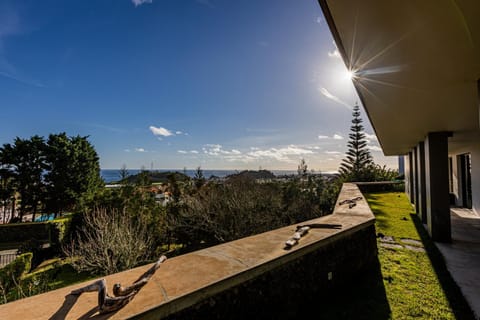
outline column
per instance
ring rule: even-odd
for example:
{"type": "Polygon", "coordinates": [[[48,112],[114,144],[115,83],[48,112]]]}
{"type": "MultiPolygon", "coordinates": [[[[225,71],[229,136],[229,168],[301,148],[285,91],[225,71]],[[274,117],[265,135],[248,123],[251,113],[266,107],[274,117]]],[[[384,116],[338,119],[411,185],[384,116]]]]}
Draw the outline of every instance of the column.
{"type": "Polygon", "coordinates": [[[418,156],[417,149],[415,146],[412,151],[413,159],[412,157],[413,175],[413,193],[414,193],[413,197],[413,201],[415,205],[416,212],[418,212],[419,208],[418,207],[418,180],[418,167],[417,160],[418,156]]]}
{"type": "Polygon", "coordinates": [[[449,196],[448,173],[448,132],[433,132],[428,134],[425,143],[425,168],[426,190],[427,223],[428,227],[428,232],[434,241],[447,242],[451,242],[451,230],[450,213],[449,196]]]}
{"type": "Polygon", "coordinates": [[[417,184],[418,202],[416,209],[420,219],[425,223],[427,222],[426,194],[426,188],[425,165],[425,147],[424,142],[420,142],[416,147],[417,151],[417,158],[418,180],[417,184]]]}
{"type": "Polygon", "coordinates": [[[413,203],[414,201],[414,188],[413,169],[413,156],[412,152],[408,152],[408,158],[406,172],[406,183],[407,181],[406,189],[410,199],[410,202],[413,203]]]}

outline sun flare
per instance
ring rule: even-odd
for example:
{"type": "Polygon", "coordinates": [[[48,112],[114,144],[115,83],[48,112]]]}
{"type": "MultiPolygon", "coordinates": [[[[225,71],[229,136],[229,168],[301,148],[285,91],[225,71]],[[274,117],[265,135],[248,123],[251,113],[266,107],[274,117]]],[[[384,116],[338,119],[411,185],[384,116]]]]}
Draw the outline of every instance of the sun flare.
{"type": "Polygon", "coordinates": [[[344,77],[348,80],[354,81],[352,80],[354,80],[356,76],[355,71],[351,70],[345,70],[345,72],[344,77]]]}

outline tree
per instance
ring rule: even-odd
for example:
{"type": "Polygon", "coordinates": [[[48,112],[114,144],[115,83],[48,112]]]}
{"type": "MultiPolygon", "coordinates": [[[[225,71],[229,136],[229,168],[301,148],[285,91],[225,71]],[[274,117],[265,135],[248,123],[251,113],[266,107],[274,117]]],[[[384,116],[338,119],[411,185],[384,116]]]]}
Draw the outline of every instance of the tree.
{"type": "Polygon", "coordinates": [[[149,186],[151,185],[151,181],[150,172],[146,170],[144,166],[143,165],[140,172],[137,176],[136,185],[144,187],[149,186]]]}
{"type": "Polygon", "coordinates": [[[204,176],[203,171],[200,166],[196,169],[194,177],[194,182],[197,189],[199,189],[204,185],[206,180],[204,176]]]}
{"type": "Polygon", "coordinates": [[[339,170],[340,175],[347,181],[363,181],[368,180],[366,174],[370,166],[373,165],[373,160],[367,145],[367,141],[364,132],[363,133],[364,128],[362,124],[363,121],[360,116],[359,105],[354,105],[352,115],[353,115],[352,124],[350,128],[349,140],[347,144],[348,148],[346,156],[342,161],[339,170]]]}
{"type": "Polygon", "coordinates": [[[9,144],[4,144],[2,148],[3,160],[11,169],[13,173],[13,177],[16,183],[16,187],[21,199],[20,206],[20,219],[22,220],[25,212],[32,212],[33,215],[32,220],[34,220],[39,206],[44,195],[44,191],[43,176],[45,168],[45,143],[43,137],[36,135],[28,139],[15,138],[13,145],[9,144]]]}
{"type": "Polygon", "coordinates": [[[2,207],[3,214],[3,218],[2,222],[5,223],[7,222],[7,206],[11,203],[11,217],[13,217],[15,209],[15,186],[14,173],[8,162],[5,161],[5,156],[3,148],[0,148],[0,200],[2,207]]]}
{"type": "Polygon", "coordinates": [[[304,159],[302,158],[298,166],[297,173],[298,171],[298,175],[304,177],[307,173],[308,167],[304,159]]]}
{"type": "Polygon", "coordinates": [[[57,214],[68,210],[72,210],[74,206],[82,203],[87,200],[91,199],[102,183],[100,173],[99,158],[94,148],[89,142],[86,137],[77,136],[73,137],[68,137],[65,132],[58,134],[50,134],[47,143],[46,153],[47,173],[45,176],[45,181],[47,189],[47,209],[57,214]]]}
{"type": "Polygon", "coordinates": [[[64,246],[63,250],[66,255],[71,258],[72,264],[77,271],[87,271],[102,275],[115,273],[135,267],[149,260],[152,254],[152,234],[148,231],[148,227],[145,221],[131,216],[125,209],[121,211],[102,208],[85,212],[83,216],[83,222],[80,230],[77,234],[76,239],[68,246],[64,246]]]}
{"type": "Polygon", "coordinates": [[[131,175],[130,174],[125,164],[124,163],[119,171],[120,182],[124,184],[128,183],[128,182],[127,178],[131,175]]]}

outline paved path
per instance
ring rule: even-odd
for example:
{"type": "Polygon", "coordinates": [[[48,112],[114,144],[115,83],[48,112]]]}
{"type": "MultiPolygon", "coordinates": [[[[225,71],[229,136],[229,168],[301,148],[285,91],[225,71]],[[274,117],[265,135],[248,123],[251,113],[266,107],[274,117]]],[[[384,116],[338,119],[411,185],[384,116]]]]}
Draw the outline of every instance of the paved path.
{"type": "Polygon", "coordinates": [[[474,214],[471,210],[460,208],[451,208],[452,237],[452,243],[448,244],[442,243],[435,243],[446,260],[447,267],[455,281],[459,286],[467,301],[473,310],[477,319],[480,319],[480,217],[474,214]]]}

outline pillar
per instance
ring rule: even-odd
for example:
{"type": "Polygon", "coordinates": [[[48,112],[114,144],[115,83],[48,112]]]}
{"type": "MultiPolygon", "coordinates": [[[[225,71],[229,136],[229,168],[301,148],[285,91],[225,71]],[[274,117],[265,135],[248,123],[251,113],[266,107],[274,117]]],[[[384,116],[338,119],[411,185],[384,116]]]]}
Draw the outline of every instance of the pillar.
{"type": "Polygon", "coordinates": [[[418,191],[418,181],[419,177],[418,172],[418,167],[417,160],[418,156],[417,149],[415,146],[412,151],[413,159],[412,158],[413,174],[413,191],[414,195],[413,198],[413,202],[415,205],[416,213],[419,210],[418,205],[419,201],[418,196],[419,198],[418,191]]]}
{"type": "Polygon", "coordinates": [[[410,152],[408,154],[408,158],[406,172],[407,173],[406,178],[408,185],[406,186],[407,188],[410,201],[412,204],[414,201],[414,187],[413,168],[413,154],[414,153],[410,152]]]}
{"type": "Polygon", "coordinates": [[[448,176],[448,132],[432,132],[427,135],[425,142],[425,166],[427,221],[428,231],[433,240],[440,242],[451,242],[451,231],[448,176]]]}
{"type": "Polygon", "coordinates": [[[426,192],[425,161],[425,147],[424,142],[420,142],[416,147],[417,151],[417,161],[418,179],[417,183],[418,203],[416,209],[420,219],[425,223],[427,222],[426,192]]]}

